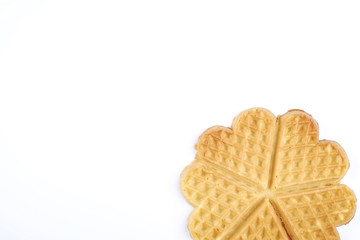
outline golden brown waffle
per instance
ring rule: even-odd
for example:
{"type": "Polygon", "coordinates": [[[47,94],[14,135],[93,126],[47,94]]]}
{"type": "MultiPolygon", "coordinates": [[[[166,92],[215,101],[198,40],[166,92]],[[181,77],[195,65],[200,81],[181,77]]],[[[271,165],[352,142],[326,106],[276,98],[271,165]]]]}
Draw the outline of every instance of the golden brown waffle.
{"type": "Polygon", "coordinates": [[[258,108],[254,108],[243,112],[235,118],[231,128],[216,126],[208,129],[200,136],[196,146],[197,152],[195,161],[184,170],[181,176],[181,190],[188,202],[195,207],[188,221],[188,228],[193,239],[202,240],[228,239],[235,240],[241,240],[254,239],[258,240],[303,239],[315,240],[322,239],[340,239],[336,227],[348,223],[355,214],[356,200],[354,193],[346,186],[339,183],[349,167],[349,163],[346,154],[339,144],[332,141],[318,140],[318,124],[310,115],[300,110],[292,110],[276,118],[269,110],[258,108]]]}

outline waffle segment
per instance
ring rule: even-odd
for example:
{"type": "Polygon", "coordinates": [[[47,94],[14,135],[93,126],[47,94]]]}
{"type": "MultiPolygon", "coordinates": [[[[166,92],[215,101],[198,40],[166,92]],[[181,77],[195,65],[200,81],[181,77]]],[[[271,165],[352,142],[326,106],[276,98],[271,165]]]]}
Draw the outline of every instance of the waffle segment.
{"type": "Polygon", "coordinates": [[[234,119],[232,129],[217,126],[206,130],[199,138],[196,148],[198,151],[196,158],[201,158],[225,168],[234,173],[244,177],[248,180],[265,188],[268,181],[268,175],[273,147],[273,137],[276,121],[275,116],[267,110],[263,109],[251,109],[242,113],[234,119]]]}
{"type": "Polygon", "coordinates": [[[349,167],[349,163],[346,154],[339,144],[335,142],[326,140],[318,141],[318,125],[310,115],[302,111],[296,110],[287,113],[280,117],[280,122],[277,153],[275,161],[275,188],[278,188],[307,183],[314,183],[319,184],[319,182],[326,184],[340,181],[349,167]]]}
{"type": "Polygon", "coordinates": [[[188,226],[194,239],[208,240],[213,239],[219,239],[220,236],[228,234],[234,224],[236,224],[242,213],[246,211],[252,201],[256,199],[257,193],[250,188],[227,177],[216,171],[216,169],[209,167],[199,162],[194,162],[183,172],[181,179],[181,184],[183,188],[183,193],[186,199],[193,205],[198,207],[194,210],[189,219],[188,226]]]}
{"type": "Polygon", "coordinates": [[[317,188],[306,191],[297,191],[284,194],[284,196],[279,196],[277,199],[280,210],[286,220],[287,228],[294,229],[291,234],[292,239],[338,239],[339,236],[335,227],[348,223],[354,215],[355,211],[356,199],[352,191],[346,185],[335,185],[335,186],[323,188],[317,188]]]}
{"type": "Polygon", "coordinates": [[[234,240],[288,240],[289,238],[284,228],[283,227],[281,222],[274,210],[268,199],[265,199],[260,205],[247,220],[243,227],[239,229],[240,230],[229,239],[234,240]]]}

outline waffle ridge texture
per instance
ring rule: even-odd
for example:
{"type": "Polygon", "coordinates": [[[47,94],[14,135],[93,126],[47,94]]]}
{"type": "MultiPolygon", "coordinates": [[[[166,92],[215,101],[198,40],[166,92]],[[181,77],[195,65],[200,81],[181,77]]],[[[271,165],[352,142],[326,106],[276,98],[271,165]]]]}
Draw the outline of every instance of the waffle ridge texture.
{"type": "Polygon", "coordinates": [[[340,182],[349,167],[349,162],[346,154],[339,144],[333,141],[324,140],[318,141],[319,130],[317,122],[308,114],[301,110],[291,110],[284,114],[276,117],[268,110],[260,108],[252,108],[241,113],[234,119],[231,128],[217,126],[207,129],[199,138],[195,147],[197,151],[195,159],[190,165],[186,167],[181,175],[181,191],[188,202],[195,208],[188,219],[188,228],[193,239],[200,240],[269,240],[292,239],[326,240],[341,239],[335,227],[348,223],[354,217],[356,205],[356,198],[352,190],[340,182]]]}

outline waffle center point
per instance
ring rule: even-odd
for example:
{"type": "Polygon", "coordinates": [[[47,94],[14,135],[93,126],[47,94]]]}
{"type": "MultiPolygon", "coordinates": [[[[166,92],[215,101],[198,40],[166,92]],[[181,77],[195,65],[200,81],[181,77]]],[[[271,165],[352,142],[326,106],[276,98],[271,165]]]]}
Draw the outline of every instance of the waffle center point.
{"type": "Polygon", "coordinates": [[[273,197],[273,193],[270,189],[266,189],[262,192],[264,193],[262,193],[264,198],[272,199],[273,197]]]}

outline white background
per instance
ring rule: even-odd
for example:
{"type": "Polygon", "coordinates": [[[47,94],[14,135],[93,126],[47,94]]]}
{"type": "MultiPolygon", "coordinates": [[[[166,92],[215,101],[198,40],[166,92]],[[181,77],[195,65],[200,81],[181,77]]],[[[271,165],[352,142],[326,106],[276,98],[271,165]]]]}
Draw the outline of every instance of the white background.
{"type": "MultiPolygon", "coordinates": [[[[0,239],[9,240],[106,239],[132,239],[179,240],[190,239],[186,226],[187,217],[192,209],[183,198],[179,189],[179,174],[194,159],[196,139],[205,129],[214,125],[230,126],[233,118],[240,112],[251,107],[266,107],[276,115],[285,113],[288,109],[299,108],[311,113],[320,125],[320,138],[335,140],[346,150],[352,166],[343,181],[360,196],[360,95],[359,91],[360,69],[360,1],[201,1],[193,0],[171,1],[92,1],[0,0],[0,239]]],[[[343,239],[359,239],[360,212],[351,223],[338,229],[343,239]]]]}

